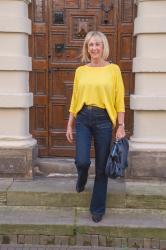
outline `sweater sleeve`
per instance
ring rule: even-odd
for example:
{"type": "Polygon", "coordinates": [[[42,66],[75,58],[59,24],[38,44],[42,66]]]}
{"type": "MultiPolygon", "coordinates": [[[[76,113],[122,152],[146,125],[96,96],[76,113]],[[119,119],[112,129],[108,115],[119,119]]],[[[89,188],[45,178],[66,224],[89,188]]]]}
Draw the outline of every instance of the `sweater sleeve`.
{"type": "Polygon", "coordinates": [[[78,86],[77,80],[77,76],[78,74],[76,69],[74,80],[73,89],[71,101],[69,112],[71,112],[75,114],[76,112],[76,104],[77,90],[77,84],[78,86]]]}
{"type": "Polygon", "coordinates": [[[124,86],[122,77],[121,72],[119,66],[117,66],[116,75],[115,91],[115,108],[117,112],[125,112],[124,96],[124,86]]]}

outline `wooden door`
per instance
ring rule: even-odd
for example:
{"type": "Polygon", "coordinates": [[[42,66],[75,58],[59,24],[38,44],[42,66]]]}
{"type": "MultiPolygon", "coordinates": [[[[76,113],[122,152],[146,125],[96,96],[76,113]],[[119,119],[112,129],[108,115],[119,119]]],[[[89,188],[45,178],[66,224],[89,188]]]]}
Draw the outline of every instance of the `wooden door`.
{"type": "Polygon", "coordinates": [[[125,87],[126,119],[126,127],[128,136],[132,133],[133,121],[133,115],[129,107],[129,98],[134,88],[134,83],[132,71],[132,61],[134,49],[133,34],[134,7],[133,0],[34,0],[30,8],[30,13],[33,24],[33,33],[30,40],[31,54],[33,61],[33,72],[31,73],[30,88],[34,95],[34,106],[30,112],[30,124],[31,132],[38,141],[40,156],[74,156],[74,145],[70,145],[67,141],[65,135],[69,111],[68,113],[71,98],[74,74],[75,69],[80,65],[81,50],[84,38],[87,32],[91,30],[98,30],[105,33],[108,39],[110,46],[110,60],[119,65],[122,71],[125,87]]]}

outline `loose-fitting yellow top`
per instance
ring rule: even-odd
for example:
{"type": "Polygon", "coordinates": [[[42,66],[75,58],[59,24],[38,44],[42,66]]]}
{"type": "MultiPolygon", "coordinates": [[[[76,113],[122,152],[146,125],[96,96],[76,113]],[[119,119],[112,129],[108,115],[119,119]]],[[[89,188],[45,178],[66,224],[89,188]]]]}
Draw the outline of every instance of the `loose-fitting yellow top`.
{"type": "Polygon", "coordinates": [[[117,112],[125,112],[124,97],[124,87],[120,69],[118,65],[114,64],[109,64],[102,67],[91,67],[87,65],[81,66],[76,69],[74,81],[73,91],[71,103],[69,111],[73,113],[76,118],[78,112],[82,109],[83,105],[93,105],[102,108],[106,109],[112,122],[115,128],[117,116],[117,112]]]}

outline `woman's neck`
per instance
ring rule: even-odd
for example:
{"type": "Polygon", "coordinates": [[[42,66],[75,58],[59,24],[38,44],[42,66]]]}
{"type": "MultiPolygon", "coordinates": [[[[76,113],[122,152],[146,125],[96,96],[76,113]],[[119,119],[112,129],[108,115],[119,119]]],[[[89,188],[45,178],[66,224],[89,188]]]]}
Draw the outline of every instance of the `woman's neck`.
{"type": "Polygon", "coordinates": [[[107,62],[101,59],[102,60],[91,60],[91,62],[89,64],[90,66],[95,67],[101,67],[106,65],[107,63],[107,62]]]}

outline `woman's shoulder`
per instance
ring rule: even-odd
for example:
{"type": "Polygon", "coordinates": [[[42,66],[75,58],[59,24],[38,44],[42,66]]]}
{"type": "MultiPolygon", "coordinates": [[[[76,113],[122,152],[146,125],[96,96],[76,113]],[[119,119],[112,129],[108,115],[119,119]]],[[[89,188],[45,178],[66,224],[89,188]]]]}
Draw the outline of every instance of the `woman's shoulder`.
{"type": "Polygon", "coordinates": [[[110,66],[111,65],[113,69],[118,70],[120,69],[119,65],[112,62],[110,62],[110,66]]]}
{"type": "Polygon", "coordinates": [[[76,68],[76,73],[78,73],[84,71],[86,69],[86,65],[82,65],[76,68]]]}

